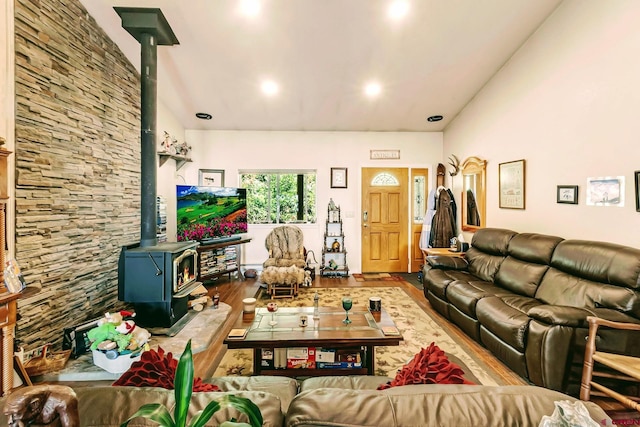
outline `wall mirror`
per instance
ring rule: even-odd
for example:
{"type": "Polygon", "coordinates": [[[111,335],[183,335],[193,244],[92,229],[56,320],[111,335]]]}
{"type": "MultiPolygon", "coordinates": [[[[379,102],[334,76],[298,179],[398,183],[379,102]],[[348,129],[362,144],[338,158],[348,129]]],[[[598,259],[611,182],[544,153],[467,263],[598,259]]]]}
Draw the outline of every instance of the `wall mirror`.
{"type": "Polygon", "coordinates": [[[461,170],[463,179],[462,202],[462,231],[473,231],[486,227],[486,161],[476,157],[469,157],[463,162],[461,170]]]}

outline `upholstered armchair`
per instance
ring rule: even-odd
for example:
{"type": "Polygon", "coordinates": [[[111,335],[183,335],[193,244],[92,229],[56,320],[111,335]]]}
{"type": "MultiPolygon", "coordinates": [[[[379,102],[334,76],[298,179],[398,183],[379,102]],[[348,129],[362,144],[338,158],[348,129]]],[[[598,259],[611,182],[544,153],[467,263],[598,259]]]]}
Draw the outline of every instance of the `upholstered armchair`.
{"type": "Polygon", "coordinates": [[[268,292],[272,299],[278,297],[289,297],[293,298],[298,292],[298,287],[304,283],[305,277],[305,269],[306,261],[304,255],[303,234],[300,228],[296,226],[285,225],[274,228],[267,236],[265,240],[265,246],[269,253],[269,257],[263,264],[263,270],[260,276],[260,282],[267,284],[268,292]]]}

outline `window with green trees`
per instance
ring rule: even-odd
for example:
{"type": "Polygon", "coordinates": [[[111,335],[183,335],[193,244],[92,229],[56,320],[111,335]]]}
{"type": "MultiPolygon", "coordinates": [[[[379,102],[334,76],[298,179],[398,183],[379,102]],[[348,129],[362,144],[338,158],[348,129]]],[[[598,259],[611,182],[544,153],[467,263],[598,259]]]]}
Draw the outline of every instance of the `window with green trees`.
{"type": "Polygon", "coordinates": [[[259,171],[240,171],[240,182],[242,187],[247,189],[247,216],[249,224],[282,223],[316,223],[316,170],[281,170],[275,171],[261,170],[259,171]]]}

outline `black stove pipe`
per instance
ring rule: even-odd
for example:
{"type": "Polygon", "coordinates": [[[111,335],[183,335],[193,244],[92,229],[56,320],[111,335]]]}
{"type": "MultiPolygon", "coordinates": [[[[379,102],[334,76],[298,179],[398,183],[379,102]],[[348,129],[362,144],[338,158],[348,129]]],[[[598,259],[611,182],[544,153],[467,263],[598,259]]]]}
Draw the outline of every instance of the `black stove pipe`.
{"type": "Polygon", "coordinates": [[[157,223],[156,201],[157,173],[157,141],[156,137],[157,119],[157,46],[180,44],[160,9],[154,8],[140,8],[114,7],[115,11],[121,16],[123,28],[129,32],[141,45],[141,236],[140,247],[149,247],[157,245],[156,229],[157,223]]]}
{"type": "Polygon", "coordinates": [[[155,35],[144,33],[141,37],[141,161],[141,238],[140,243],[141,247],[153,246],[157,245],[156,229],[157,225],[156,193],[157,173],[156,135],[157,115],[157,47],[155,35]]]}

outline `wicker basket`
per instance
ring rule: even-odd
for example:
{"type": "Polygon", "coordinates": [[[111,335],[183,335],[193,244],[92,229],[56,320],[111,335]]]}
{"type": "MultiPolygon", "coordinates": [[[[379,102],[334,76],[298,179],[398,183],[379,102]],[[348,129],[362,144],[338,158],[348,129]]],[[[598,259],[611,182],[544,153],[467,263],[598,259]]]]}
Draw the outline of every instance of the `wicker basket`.
{"type": "Polygon", "coordinates": [[[43,347],[42,354],[27,361],[24,366],[25,370],[29,376],[37,376],[60,370],[64,367],[70,356],[72,350],[66,350],[59,352],[48,353],[50,344],[48,344],[43,347]]]}

